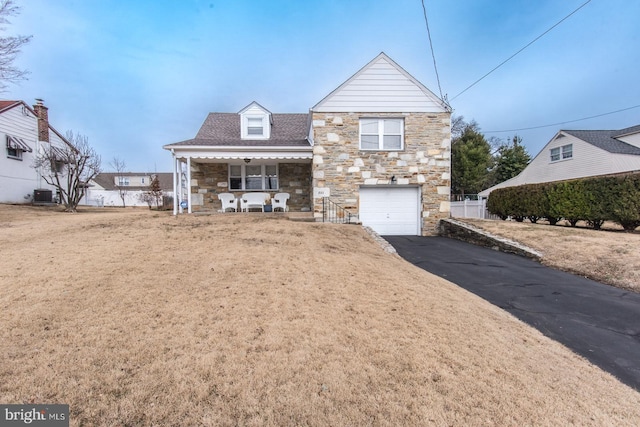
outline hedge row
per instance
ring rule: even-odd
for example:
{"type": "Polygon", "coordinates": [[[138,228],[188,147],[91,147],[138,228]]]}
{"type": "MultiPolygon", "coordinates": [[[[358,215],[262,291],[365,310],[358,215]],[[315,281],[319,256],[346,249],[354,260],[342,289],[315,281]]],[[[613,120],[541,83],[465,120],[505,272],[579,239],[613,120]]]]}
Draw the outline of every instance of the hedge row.
{"type": "Polygon", "coordinates": [[[593,178],[568,181],[525,185],[498,189],[492,191],[486,204],[489,211],[504,219],[511,217],[518,221],[528,218],[534,223],[541,218],[548,220],[552,225],[563,219],[568,220],[573,226],[582,219],[595,229],[599,229],[604,221],[613,221],[621,225],[626,230],[631,231],[640,226],[640,174],[621,176],[593,178]]]}

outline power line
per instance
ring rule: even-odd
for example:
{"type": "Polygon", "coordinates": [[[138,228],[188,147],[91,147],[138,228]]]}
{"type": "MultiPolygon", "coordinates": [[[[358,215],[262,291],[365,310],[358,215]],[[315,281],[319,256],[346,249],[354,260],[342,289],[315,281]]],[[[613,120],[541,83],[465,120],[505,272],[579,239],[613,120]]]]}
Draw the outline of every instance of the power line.
{"type": "Polygon", "coordinates": [[[533,40],[494,68],[477,80],[470,85],[451,99],[452,101],[464,93],[469,89],[474,86],[489,75],[527,48],[548,33],[553,29],[577,12],[586,5],[592,1],[588,0],[568,15],[566,16],[533,40]]]}
{"type": "Polygon", "coordinates": [[[438,86],[441,100],[444,100],[437,68],[435,56],[428,22],[426,8],[423,0],[422,1],[422,5],[425,22],[427,30],[430,47],[436,76],[438,86]]]}
{"type": "Polygon", "coordinates": [[[640,104],[634,106],[621,109],[588,117],[551,124],[531,127],[515,129],[503,130],[483,131],[483,133],[502,133],[529,130],[537,129],[555,126],[581,121],[613,114],[633,109],[640,107],[640,104]]]}

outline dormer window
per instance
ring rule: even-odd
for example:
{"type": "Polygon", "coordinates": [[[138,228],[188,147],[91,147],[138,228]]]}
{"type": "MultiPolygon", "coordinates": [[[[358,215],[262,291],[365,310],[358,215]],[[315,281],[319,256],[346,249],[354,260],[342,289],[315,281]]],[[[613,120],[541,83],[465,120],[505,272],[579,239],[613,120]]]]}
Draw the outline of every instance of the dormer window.
{"type": "Polygon", "coordinates": [[[247,117],[247,135],[259,136],[263,136],[264,132],[263,122],[263,118],[251,117],[247,117]]]}
{"type": "Polygon", "coordinates": [[[271,117],[271,113],[255,102],[254,102],[239,112],[240,116],[241,130],[241,139],[270,139],[271,117]]]}

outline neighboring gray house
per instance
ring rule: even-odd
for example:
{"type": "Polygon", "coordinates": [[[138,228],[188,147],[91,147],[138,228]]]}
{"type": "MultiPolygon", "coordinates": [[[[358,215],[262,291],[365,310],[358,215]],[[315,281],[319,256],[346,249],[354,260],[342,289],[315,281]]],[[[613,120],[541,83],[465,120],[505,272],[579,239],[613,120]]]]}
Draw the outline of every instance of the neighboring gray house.
{"type": "Polygon", "coordinates": [[[640,125],[618,130],[560,130],[520,174],[513,178],[480,192],[478,196],[487,197],[493,189],[528,184],[558,181],[597,176],[613,175],[640,171],[640,125]]]}
{"type": "Polygon", "coordinates": [[[122,188],[124,193],[126,206],[149,206],[141,197],[143,193],[148,192],[153,177],[157,175],[164,196],[173,196],[173,173],[145,173],[127,172],[125,173],[100,173],[92,180],[89,183],[86,194],[81,203],[82,205],[97,206],[122,206],[123,202],[121,196],[120,188],[122,188]]]}
{"type": "Polygon", "coordinates": [[[188,201],[186,212],[220,209],[217,194],[231,192],[238,196],[248,191],[286,192],[291,195],[288,205],[292,211],[308,210],[321,217],[325,197],[340,205],[381,234],[431,235],[435,233],[438,219],[449,217],[450,171],[450,107],[386,55],[381,53],[312,108],[309,113],[293,114],[275,114],[254,101],[237,113],[210,113],[194,139],[168,144],[163,147],[171,152],[174,160],[174,184],[177,195],[173,213],[183,212],[178,201],[188,201]],[[186,182],[186,195],[179,191],[183,178],[186,182]]]}

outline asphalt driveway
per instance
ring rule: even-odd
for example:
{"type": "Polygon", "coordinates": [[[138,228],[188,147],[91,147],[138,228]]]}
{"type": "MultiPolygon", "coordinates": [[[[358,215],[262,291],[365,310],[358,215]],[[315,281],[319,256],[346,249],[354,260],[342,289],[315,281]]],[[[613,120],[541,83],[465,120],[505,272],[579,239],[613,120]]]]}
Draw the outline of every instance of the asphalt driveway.
{"type": "Polygon", "coordinates": [[[460,286],[509,312],[518,318],[541,331],[545,335],[558,341],[640,392],[640,294],[622,290],[581,277],[549,268],[529,259],[456,240],[442,237],[396,236],[383,236],[402,257],[413,264],[460,286]]]}

